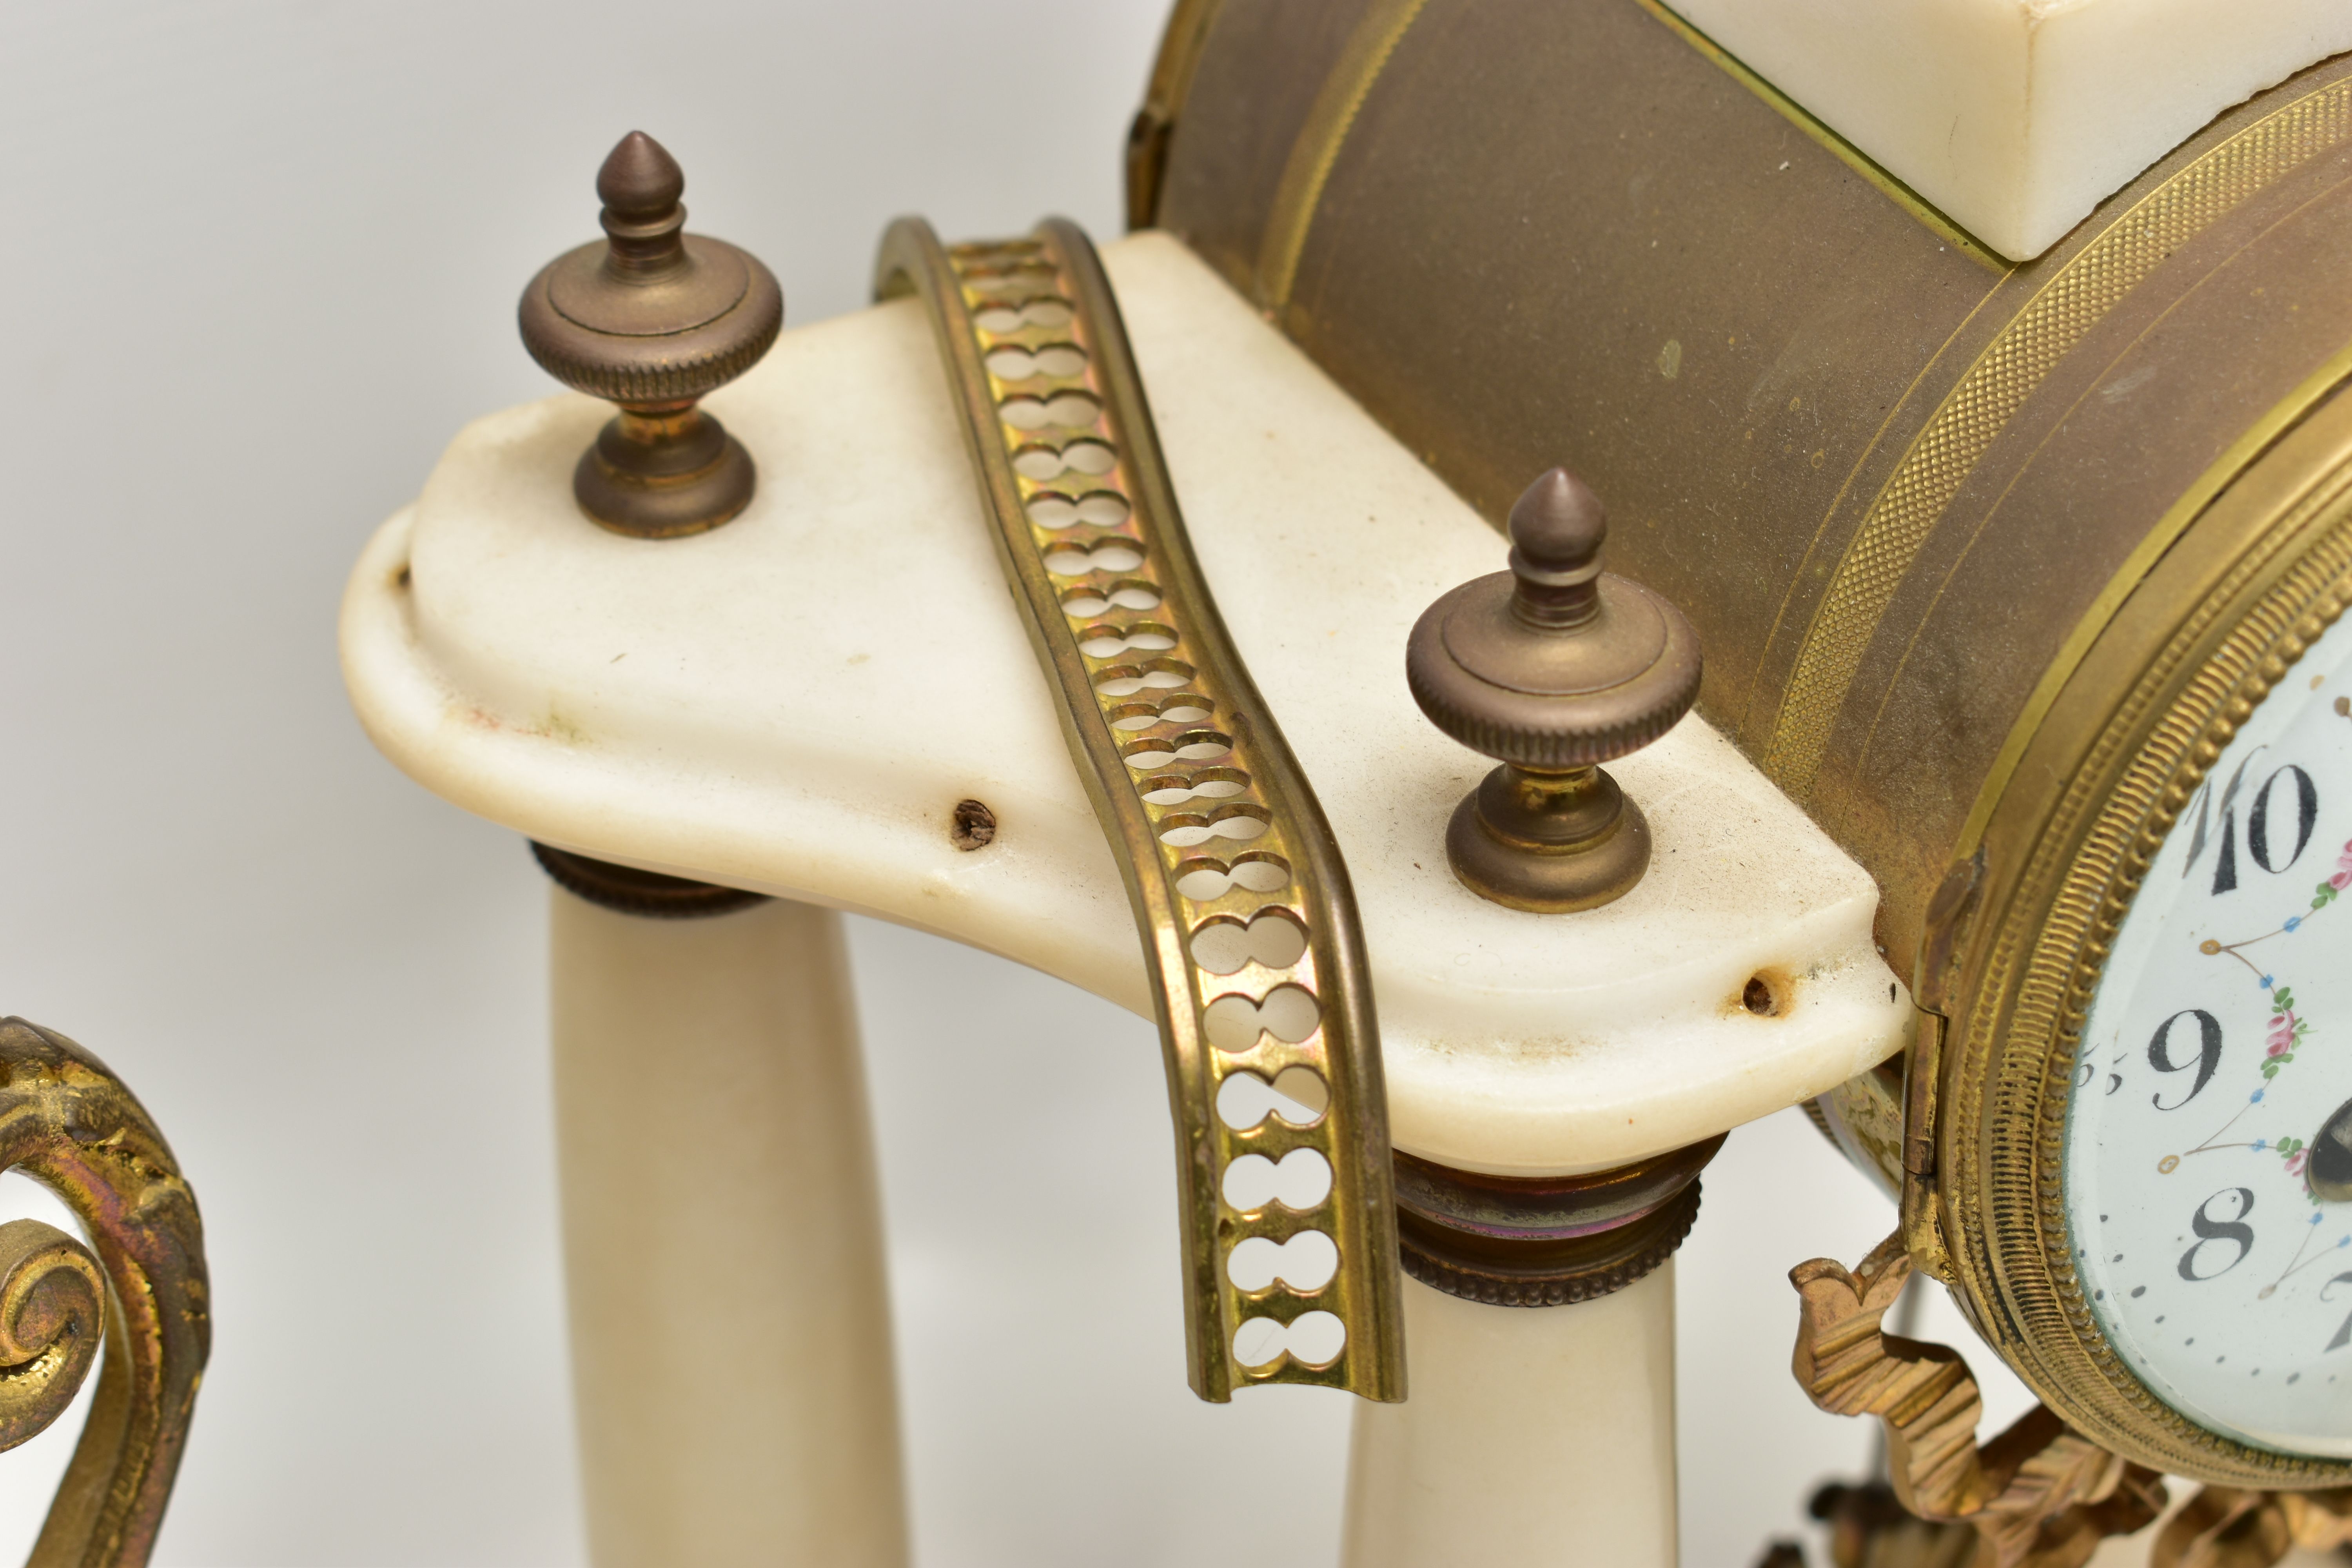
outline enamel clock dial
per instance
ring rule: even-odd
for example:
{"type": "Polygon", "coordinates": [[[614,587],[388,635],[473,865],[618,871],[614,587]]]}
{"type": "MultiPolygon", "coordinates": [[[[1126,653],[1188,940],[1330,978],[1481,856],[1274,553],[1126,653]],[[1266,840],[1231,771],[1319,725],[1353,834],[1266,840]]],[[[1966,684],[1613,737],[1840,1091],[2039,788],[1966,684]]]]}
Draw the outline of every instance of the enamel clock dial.
{"type": "Polygon", "coordinates": [[[2222,752],[2157,855],[2121,926],[2083,1032],[2065,1126],[2062,1176],[2078,1277],[2096,1323],[2133,1373],[2175,1411],[2210,1431],[2264,1448],[2315,1458],[2352,1458],[2352,623],[2338,622],[2296,663],[2222,752]]]}

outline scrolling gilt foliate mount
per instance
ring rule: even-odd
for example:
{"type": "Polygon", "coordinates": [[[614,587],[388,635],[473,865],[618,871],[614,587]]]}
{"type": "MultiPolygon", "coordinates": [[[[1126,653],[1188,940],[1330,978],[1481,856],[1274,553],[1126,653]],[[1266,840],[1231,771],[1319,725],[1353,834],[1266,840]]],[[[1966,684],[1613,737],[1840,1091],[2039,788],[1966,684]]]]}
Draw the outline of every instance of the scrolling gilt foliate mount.
{"type": "Polygon", "coordinates": [[[1982,1404],[1975,1380],[1959,1356],[1948,1348],[1888,1335],[1881,1325],[1911,1275],[1911,1260],[1899,1234],[1882,1244],[1852,1273],[1830,1259],[1811,1259],[1790,1272],[1802,1303],[1792,1370],[1814,1404],[1832,1414],[1877,1415],[1885,1423],[1889,1476],[1899,1502],[1923,1520],[1971,1522],[1979,1531],[1978,1568],[2070,1568],[2084,1562],[2105,1536],[2138,1531],[2158,1517],[2165,1498],[2157,1472],[2126,1462],[2070,1430],[2040,1406],[1981,1449],[1976,1441],[1982,1404]]]}
{"type": "Polygon", "coordinates": [[[1051,219],[1025,238],[944,247],[926,223],[894,224],[877,263],[877,294],[920,296],[939,338],[1000,557],[1060,707],[1066,739],[1127,879],[1156,993],[1178,1141],[1191,1383],[1202,1398],[1223,1401],[1234,1386],[1277,1382],[1336,1385],[1377,1401],[1405,1393],[1396,1212],[1371,991],[1348,874],[1320,808],[1224,630],[1189,543],[1113,297],[1090,244],[1075,226],[1051,219]]]}
{"type": "Polygon", "coordinates": [[[0,1170],[19,1170],[58,1194],[90,1234],[92,1247],[35,1219],[0,1224],[0,1448],[16,1447],[42,1432],[68,1409],[104,1345],[100,1383],[76,1448],[29,1560],[34,1568],[136,1568],[150,1557],[176,1474],[210,1342],[209,1291],[198,1205],[163,1136],[131,1091],[96,1058],[68,1038],[13,1017],[0,1020],[0,1170]]]}
{"type": "MultiPolygon", "coordinates": [[[[2069,1427],[2045,1406],[2038,1405],[1986,1445],[1976,1441],[1983,1405],[1975,1378],[1959,1354],[1948,1347],[1889,1334],[1882,1324],[1911,1278],[1912,1260],[1898,1231],[1851,1271],[1829,1258],[1815,1258],[1790,1271],[1802,1303],[1792,1367],[1798,1381],[1818,1407],[1832,1414],[1877,1416],[1884,1424],[1888,1476],[1895,1500],[1917,1520],[1972,1525],[1979,1536],[1971,1568],[2080,1568],[2106,1536],[2135,1533],[2155,1521],[2167,1504],[2164,1482],[2157,1470],[2123,1459],[2069,1427]]],[[[2270,1568],[2295,1547],[2317,1551],[2352,1543],[2352,1488],[2291,1493],[2208,1485],[2168,1521],[2151,1546],[2150,1568],[2270,1568]]],[[[1920,1537],[1921,1550],[1936,1551],[1932,1537],[1920,1537]]],[[[1882,1563],[1865,1551],[1857,1562],[1882,1563]]]]}

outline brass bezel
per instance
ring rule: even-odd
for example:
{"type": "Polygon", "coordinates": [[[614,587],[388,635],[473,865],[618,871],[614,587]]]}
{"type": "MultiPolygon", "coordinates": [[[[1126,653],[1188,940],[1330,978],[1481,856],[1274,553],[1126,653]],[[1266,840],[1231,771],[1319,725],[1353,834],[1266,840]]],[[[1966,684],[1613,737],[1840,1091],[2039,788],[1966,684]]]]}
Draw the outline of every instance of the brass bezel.
{"type": "Polygon", "coordinates": [[[2045,1403],[2077,1429],[2126,1458],[2207,1483],[2295,1489],[2352,1483],[2352,1464],[2281,1454],[2217,1435],[2174,1411],[2134,1374],[2099,1332],[2072,1264],[2060,1162],[2076,1046],[2104,963],[2141,879],[2176,818],[2240,725],[2352,598],[2352,395],[2336,395],[2240,478],[2137,584],[2053,705],[1985,822],[1982,889],[1954,936],[1950,973],[1919,975],[1922,998],[1949,997],[1949,1025],[1940,1034],[1931,1204],[1906,1205],[1939,1235],[1913,1225],[1910,1246],[1925,1267],[1948,1262],[1956,1297],[1979,1330],[2045,1403]]]}

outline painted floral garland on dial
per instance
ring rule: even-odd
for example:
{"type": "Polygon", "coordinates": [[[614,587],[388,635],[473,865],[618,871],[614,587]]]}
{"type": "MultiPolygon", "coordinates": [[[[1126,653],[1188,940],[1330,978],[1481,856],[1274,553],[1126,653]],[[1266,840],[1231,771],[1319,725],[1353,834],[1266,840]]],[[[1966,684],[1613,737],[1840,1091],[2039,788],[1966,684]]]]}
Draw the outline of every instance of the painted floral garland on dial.
{"type": "MultiPolygon", "coordinates": [[[[2261,936],[2227,945],[2210,938],[2200,944],[2200,952],[2209,956],[2227,954],[2247,967],[2271,996],[2271,1022],[2260,1071],[2267,1083],[2295,1060],[2295,1050],[2312,1026],[2297,1011],[2293,991],[2249,960],[2242,950],[2275,936],[2295,932],[2315,915],[2329,907],[2352,882],[2352,841],[2345,843],[2332,874],[2315,888],[2307,908],[2261,936]]],[[[2309,1156],[2308,1142],[2291,1135],[2273,1140],[2257,1140],[2244,1145],[2255,1151],[2270,1150],[2284,1159],[2288,1174],[2301,1174],[2309,1156]]],[[[2246,1113],[2243,1108],[2217,1131],[2188,1154],[2236,1145],[2217,1141],[2246,1113]]],[[[2159,1173],[2168,1174],[2179,1164],[2181,1154],[2167,1154],[2159,1163],[2159,1173]]],[[[2247,1109],[2263,1101],[2265,1090],[2256,1089],[2250,1098],[2247,1109]]]]}

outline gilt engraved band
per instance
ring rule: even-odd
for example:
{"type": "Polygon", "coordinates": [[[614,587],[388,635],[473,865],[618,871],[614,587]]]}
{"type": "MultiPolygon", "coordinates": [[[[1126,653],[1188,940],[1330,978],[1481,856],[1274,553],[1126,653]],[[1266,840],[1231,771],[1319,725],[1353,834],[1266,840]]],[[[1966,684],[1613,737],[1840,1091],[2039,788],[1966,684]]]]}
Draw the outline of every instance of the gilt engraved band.
{"type": "Polygon", "coordinates": [[[1765,770],[1801,800],[1806,797],[1829,747],[1836,722],[1880,622],[1945,510],[2018,409],[2074,347],[2168,257],[2206,228],[2317,154],[2352,137],[2352,81],[2340,81],[2290,102],[2189,163],[2130,208],[2042,285],[1958,379],[1903,455],[1845,546],[1803,637],[1766,752],[1765,770]]]}

